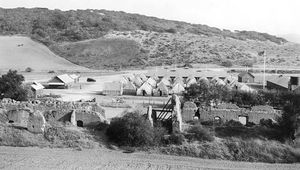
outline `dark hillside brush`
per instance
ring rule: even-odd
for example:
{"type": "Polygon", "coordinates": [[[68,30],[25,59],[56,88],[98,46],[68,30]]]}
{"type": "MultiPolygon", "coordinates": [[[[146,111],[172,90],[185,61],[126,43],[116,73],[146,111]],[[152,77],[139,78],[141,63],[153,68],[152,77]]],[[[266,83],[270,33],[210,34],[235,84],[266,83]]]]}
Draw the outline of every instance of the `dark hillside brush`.
{"type": "Polygon", "coordinates": [[[152,127],[149,121],[148,121],[142,116],[139,113],[135,112],[130,112],[123,116],[124,117],[116,118],[112,119],[111,123],[107,129],[106,134],[112,142],[114,142],[120,145],[127,146],[150,146],[158,144],[160,144],[160,142],[165,131],[158,129],[152,127]]]}

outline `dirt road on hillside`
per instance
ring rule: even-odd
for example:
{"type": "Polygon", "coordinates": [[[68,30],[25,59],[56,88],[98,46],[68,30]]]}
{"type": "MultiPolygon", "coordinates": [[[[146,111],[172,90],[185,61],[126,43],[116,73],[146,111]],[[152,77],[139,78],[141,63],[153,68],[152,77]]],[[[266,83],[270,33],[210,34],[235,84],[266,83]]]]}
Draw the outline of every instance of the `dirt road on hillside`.
{"type": "Polygon", "coordinates": [[[256,169],[254,170],[265,169],[276,169],[280,170],[287,169],[300,169],[300,164],[271,164],[259,163],[237,162],[213,160],[209,160],[185,157],[171,156],[166,155],[150,154],[142,152],[128,154],[117,151],[105,149],[89,150],[85,150],[79,151],[71,149],[30,148],[4,147],[0,147],[0,169],[94,169],[105,170],[138,169],[145,170],[143,169],[154,170],[189,170],[196,169],[217,170],[222,169],[241,170],[256,169]]]}

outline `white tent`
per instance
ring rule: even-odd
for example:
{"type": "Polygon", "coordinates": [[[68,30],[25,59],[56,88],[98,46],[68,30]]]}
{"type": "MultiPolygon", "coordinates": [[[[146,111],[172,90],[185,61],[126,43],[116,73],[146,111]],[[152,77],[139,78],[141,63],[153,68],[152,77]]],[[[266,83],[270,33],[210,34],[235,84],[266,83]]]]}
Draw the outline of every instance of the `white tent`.
{"type": "Polygon", "coordinates": [[[152,95],[153,88],[152,87],[149,83],[145,82],[139,89],[138,87],[137,94],[138,95],[142,95],[143,96],[148,95],[152,95]]]}
{"type": "Polygon", "coordinates": [[[182,78],[180,77],[176,77],[174,81],[173,86],[176,86],[174,85],[179,84],[184,87],[184,83],[182,78]]]}
{"type": "Polygon", "coordinates": [[[239,83],[238,89],[242,91],[248,92],[252,92],[250,93],[257,91],[253,89],[244,83],[239,83]]]}
{"type": "Polygon", "coordinates": [[[158,85],[158,86],[156,90],[159,96],[164,96],[169,94],[169,90],[167,86],[162,82],[161,81],[158,85]]]}
{"type": "Polygon", "coordinates": [[[160,82],[164,83],[166,86],[171,86],[171,82],[166,78],[164,78],[166,77],[162,78],[160,82]]]}
{"type": "Polygon", "coordinates": [[[185,91],[185,88],[179,83],[178,83],[174,85],[171,91],[171,93],[178,94],[179,94],[185,91]]]}
{"type": "Polygon", "coordinates": [[[124,85],[128,83],[130,81],[126,78],[128,77],[122,76],[120,80],[120,82],[124,85]]]}
{"type": "Polygon", "coordinates": [[[133,80],[133,83],[138,87],[140,87],[143,83],[143,82],[139,76],[135,76],[133,80]]]}
{"type": "Polygon", "coordinates": [[[146,83],[150,84],[151,86],[155,88],[157,84],[157,82],[151,77],[148,79],[147,79],[146,83]]]}
{"type": "Polygon", "coordinates": [[[148,78],[145,76],[146,75],[142,73],[136,76],[140,77],[143,82],[147,81],[148,78]]]}
{"type": "Polygon", "coordinates": [[[201,77],[199,80],[199,83],[204,83],[209,84],[209,80],[205,77],[201,77]]]}
{"type": "Polygon", "coordinates": [[[194,78],[189,78],[186,84],[187,87],[191,86],[192,84],[196,84],[197,82],[195,78],[193,77],[194,78]]]}

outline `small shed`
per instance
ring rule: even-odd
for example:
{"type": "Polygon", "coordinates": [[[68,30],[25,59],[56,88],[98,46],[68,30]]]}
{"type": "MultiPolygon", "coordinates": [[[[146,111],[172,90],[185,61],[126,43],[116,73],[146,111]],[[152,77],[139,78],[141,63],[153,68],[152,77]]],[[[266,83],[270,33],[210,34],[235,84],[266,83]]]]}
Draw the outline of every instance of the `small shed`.
{"type": "Polygon", "coordinates": [[[273,79],[269,80],[268,79],[266,85],[267,89],[271,90],[282,91],[288,91],[290,79],[289,77],[280,75],[281,76],[275,77],[273,79]]]}
{"type": "Polygon", "coordinates": [[[61,75],[59,75],[54,77],[48,82],[48,86],[51,88],[67,88],[71,87],[74,82],[74,81],[69,75],[65,74],[61,75]]]}
{"type": "Polygon", "coordinates": [[[238,82],[247,83],[254,83],[255,76],[249,72],[243,72],[239,74],[238,77],[238,82]]]}
{"type": "Polygon", "coordinates": [[[153,89],[151,85],[149,83],[145,82],[141,87],[137,89],[137,95],[144,96],[149,95],[153,95],[153,89]]]}
{"type": "Polygon", "coordinates": [[[121,82],[108,82],[104,84],[103,94],[106,95],[114,96],[118,96],[123,94],[123,87],[121,82]]]}
{"type": "Polygon", "coordinates": [[[158,85],[157,90],[156,88],[157,94],[157,95],[161,96],[165,96],[169,95],[169,90],[167,86],[168,85],[166,85],[162,82],[161,81],[158,85]]]}
{"type": "Polygon", "coordinates": [[[128,81],[125,85],[124,83],[123,91],[123,95],[136,95],[137,88],[136,87],[132,82],[128,81]]]}
{"type": "Polygon", "coordinates": [[[42,90],[43,92],[44,86],[43,85],[37,82],[33,82],[31,85],[31,90],[33,91],[35,99],[36,97],[37,99],[37,97],[42,95],[42,90]]]}

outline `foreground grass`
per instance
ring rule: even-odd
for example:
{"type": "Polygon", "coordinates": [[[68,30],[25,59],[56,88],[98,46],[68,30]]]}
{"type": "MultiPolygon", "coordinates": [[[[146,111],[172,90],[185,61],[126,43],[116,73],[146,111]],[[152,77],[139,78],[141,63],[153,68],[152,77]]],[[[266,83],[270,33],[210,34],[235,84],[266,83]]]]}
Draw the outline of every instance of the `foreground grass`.
{"type": "Polygon", "coordinates": [[[97,147],[99,143],[95,141],[93,136],[88,133],[83,132],[79,130],[72,129],[64,127],[47,127],[44,134],[35,134],[30,132],[25,129],[8,126],[0,124],[0,146],[7,146],[26,147],[30,146],[47,147],[53,147],[64,148],[68,147],[73,148],[85,148],[89,149],[97,147]]]}
{"type": "Polygon", "coordinates": [[[277,163],[291,163],[300,162],[300,152],[289,146],[275,141],[266,141],[258,139],[254,139],[244,140],[237,138],[220,139],[220,138],[212,142],[201,142],[185,143],[181,145],[172,145],[160,148],[159,151],[162,153],[172,155],[199,157],[201,158],[212,159],[228,160],[237,161],[258,162],[277,163]]]}

